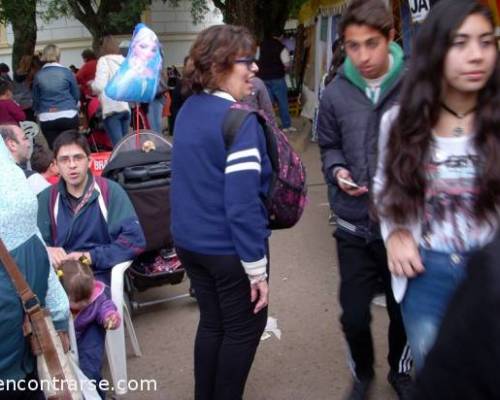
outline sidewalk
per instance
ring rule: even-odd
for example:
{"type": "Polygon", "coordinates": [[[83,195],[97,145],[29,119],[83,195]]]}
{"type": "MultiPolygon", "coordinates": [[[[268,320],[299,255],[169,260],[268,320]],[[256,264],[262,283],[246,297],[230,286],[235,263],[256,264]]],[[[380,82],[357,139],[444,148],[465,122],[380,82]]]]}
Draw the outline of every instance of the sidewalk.
{"type": "Polygon", "coordinates": [[[308,119],[301,117],[294,117],[292,120],[292,124],[297,130],[297,132],[287,134],[290,143],[299,154],[304,153],[307,149],[310,142],[311,132],[311,123],[308,119]]]}

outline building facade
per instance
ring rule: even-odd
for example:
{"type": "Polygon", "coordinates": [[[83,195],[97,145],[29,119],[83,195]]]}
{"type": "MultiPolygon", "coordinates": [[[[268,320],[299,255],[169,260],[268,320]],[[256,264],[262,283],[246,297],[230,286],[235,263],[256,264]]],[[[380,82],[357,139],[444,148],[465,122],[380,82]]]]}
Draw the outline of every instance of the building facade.
{"type": "MultiPolygon", "coordinates": [[[[181,1],[178,7],[173,7],[158,0],[154,0],[152,4],[143,14],[143,22],[156,32],[164,48],[164,65],[182,65],[184,58],[187,54],[192,43],[199,32],[209,26],[222,23],[222,13],[212,5],[203,22],[194,25],[190,11],[191,1],[181,1]]],[[[82,64],[81,54],[82,50],[91,46],[92,40],[89,32],[77,19],[63,17],[46,23],[38,17],[37,24],[38,28],[36,49],[39,50],[49,43],[57,44],[61,49],[61,64],[68,66],[72,64],[78,67],[82,64]]],[[[14,39],[11,27],[0,26],[0,61],[11,66],[12,44],[14,39]]],[[[123,35],[118,38],[124,40],[130,40],[132,31],[129,35],[123,35]]]]}

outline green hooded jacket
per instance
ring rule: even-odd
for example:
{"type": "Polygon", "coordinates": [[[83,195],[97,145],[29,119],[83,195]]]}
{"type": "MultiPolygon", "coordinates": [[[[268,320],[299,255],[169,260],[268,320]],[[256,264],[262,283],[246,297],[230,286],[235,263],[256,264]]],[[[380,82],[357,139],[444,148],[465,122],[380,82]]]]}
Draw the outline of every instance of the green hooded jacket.
{"type": "MultiPolygon", "coordinates": [[[[387,89],[391,87],[394,81],[399,77],[404,65],[404,53],[400,46],[394,42],[389,43],[389,51],[393,58],[392,66],[386,77],[382,83],[380,95],[378,99],[382,98],[387,89]]],[[[357,87],[362,90],[373,103],[376,103],[371,95],[370,96],[367,90],[369,88],[366,81],[352,62],[349,57],[347,57],[344,66],[344,72],[348,80],[352,82],[357,87]]]]}

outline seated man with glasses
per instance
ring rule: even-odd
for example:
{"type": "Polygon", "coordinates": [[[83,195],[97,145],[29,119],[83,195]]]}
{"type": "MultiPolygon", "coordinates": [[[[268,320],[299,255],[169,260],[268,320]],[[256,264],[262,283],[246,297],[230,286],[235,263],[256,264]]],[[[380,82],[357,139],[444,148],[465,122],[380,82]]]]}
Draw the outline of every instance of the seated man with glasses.
{"type": "Polygon", "coordinates": [[[86,138],[74,130],[62,132],[54,141],[53,150],[61,178],[59,183],[43,191],[39,196],[38,225],[47,244],[53,265],[57,268],[64,261],[69,259],[78,260],[84,257],[90,262],[96,278],[109,285],[111,268],[118,263],[135,258],[145,248],[145,238],[136,213],[125,191],[116,183],[101,177],[94,177],[89,170],[90,164],[90,151],[86,138]]]}

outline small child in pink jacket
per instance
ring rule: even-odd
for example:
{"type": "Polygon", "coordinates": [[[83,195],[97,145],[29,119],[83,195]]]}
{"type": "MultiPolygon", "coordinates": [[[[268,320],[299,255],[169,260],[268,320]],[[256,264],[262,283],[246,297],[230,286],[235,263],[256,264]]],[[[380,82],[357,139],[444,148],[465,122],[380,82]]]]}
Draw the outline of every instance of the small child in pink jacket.
{"type": "Polygon", "coordinates": [[[78,349],[80,368],[87,377],[97,383],[101,380],[101,371],[104,357],[105,331],[109,329],[115,329],[120,325],[121,319],[116,306],[108,296],[105,284],[94,279],[92,271],[90,267],[78,261],[68,260],[62,264],[62,282],[69,298],[71,311],[73,315],[78,349]]]}

